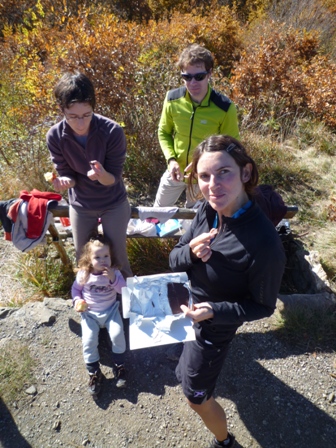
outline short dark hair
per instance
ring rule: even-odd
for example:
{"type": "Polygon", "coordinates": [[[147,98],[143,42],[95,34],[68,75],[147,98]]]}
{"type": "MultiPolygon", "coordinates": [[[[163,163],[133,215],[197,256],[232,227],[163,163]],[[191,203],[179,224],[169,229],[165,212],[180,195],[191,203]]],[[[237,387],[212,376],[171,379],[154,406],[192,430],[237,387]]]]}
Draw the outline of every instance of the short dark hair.
{"type": "Polygon", "coordinates": [[[191,169],[189,178],[188,179],[188,188],[192,197],[196,200],[196,197],[194,189],[195,181],[197,181],[197,166],[200,158],[203,153],[210,152],[226,151],[235,161],[240,168],[241,173],[242,175],[243,168],[249,163],[252,165],[251,176],[249,180],[244,185],[246,193],[251,197],[254,193],[254,190],[258,183],[259,176],[257,167],[255,161],[248,155],[244,145],[236,139],[230,136],[224,135],[214,135],[209,137],[199,144],[193,152],[191,169]]]}
{"type": "Polygon", "coordinates": [[[214,65],[214,59],[212,53],[204,47],[198,44],[191,44],[184,49],[181,54],[177,63],[177,65],[180,70],[184,70],[188,65],[204,64],[206,71],[212,70],[214,65]]]}
{"type": "Polygon", "coordinates": [[[94,111],[96,102],[94,87],[90,79],[85,75],[76,71],[75,73],[65,73],[56,85],[54,89],[54,93],[56,100],[58,104],[61,108],[63,110],[68,107],[75,103],[89,103],[94,111]]]}

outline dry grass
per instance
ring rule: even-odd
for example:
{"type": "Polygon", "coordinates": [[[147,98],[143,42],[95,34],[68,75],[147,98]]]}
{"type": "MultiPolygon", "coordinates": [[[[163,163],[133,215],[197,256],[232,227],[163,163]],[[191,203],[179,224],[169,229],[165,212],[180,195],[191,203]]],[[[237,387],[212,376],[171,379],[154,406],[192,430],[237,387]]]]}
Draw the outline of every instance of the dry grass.
{"type": "Polygon", "coordinates": [[[159,273],[170,272],[168,257],[170,252],[176,243],[176,240],[172,239],[135,238],[127,240],[127,246],[130,262],[133,273],[139,276],[157,274],[159,273]]]}
{"type": "Polygon", "coordinates": [[[280,313],[276,312],[272,318],[272,322],[274,326],[278,331],[279,336],[292,345],[302,348],[305,352],[324,351],[334,351],[336,348],[336,303],[327,307],[312,308],[301,306],[292,307],[285,309],[280,313]]]}
{"type": "Polygon", "coordinates": [[[22,392],[23,388],[28,386],[33,377],[32,373],[35,362],[31,357],[27,345],[16,341],[9,341],[5,344],[2,340],[0,355],[0,395],[6,402],[15,400],[22,392]]]}
{"type": "Polygon", "coordinates": [[[335,228],[336,214],[336,136],[329,131],[323,124],[307,120],[298,120],[290,138],[282,140],[276,135],[261,136],[261,134],[249,132],[244,134],[244,142],[251,152],[259,167],[261,183],[271,183],[283,196],[285,203],[299,206],[299,213],[290,221],[291,229],[295,236],[309,252],[316,251],[319,255],[322,266],[326,272],[332,288],[336,293],[336,232],[335,228]]]}
{"type": "MultiPolygon", "coordinates": [[[[0,279],[0,306],[19,307],[25,303],[31,301],[41,301],[45,297],[57,297],[70,298],[70,290],[74,277],[73,271],[68,269],[68,267],[63,265],[53,247],[40,245],[27,253],[23,253],[16,249],[12,243],[3,240],[0,235],[0,261],[2,268],[0,279]]],[[[73,250],[71,250],[69,255],[73,257],[73,250]]]]}
{"type": "Polygon", "coordinates": [[[0,237],[0,263],[1,267],[0,284],[0,306],[10,306],[17,307],[28,301],[31,295],[29,288],[24,288],[21,282],[17,278],[16,274],[17,274],[19,260],[22,253],[14,247],[12,243],[3,240],[2,234],[0,237]]]}

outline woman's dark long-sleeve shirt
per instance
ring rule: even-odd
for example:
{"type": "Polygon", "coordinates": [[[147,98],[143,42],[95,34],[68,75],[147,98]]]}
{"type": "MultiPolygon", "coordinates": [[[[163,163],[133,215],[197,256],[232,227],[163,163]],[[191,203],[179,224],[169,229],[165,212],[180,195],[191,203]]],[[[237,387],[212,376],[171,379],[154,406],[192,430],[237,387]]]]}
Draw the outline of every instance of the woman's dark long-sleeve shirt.
{"type": "Polygon", "coordinates": [[[239,327],[243,322],[255,320],[270,316],[274,311],[286,260],[282,243],[273,225],[254,201],[248,210],[236,219],[223,217],[223,226],[211,244],[212,254],[209,260],[205,263],[192,257],[189,242],[194,238],[205,232],[209,232],[213,226],[215,212],[206,201],[199,209],[189,229],[172,251],[170,255],[170,266],[173,271],[186,271],[190,281],[194,303],[207,302],[213,307],[214,317],[209,320],[200,322],[203,337],[214,343],[220,343],[227,332],[239,327]]]}
{"type": "Polygon", "coordinates": [[[126,139],[122,127],[116,122],[98,114],[93,114],[85,149],[76,140],[72,130],[65,119],[51,127],[47,134],[47,144],[53,162],[57,171],[60,176],[67,176],[75,180],[75,186],[69,189],[69,204],[93,210],[108,209],[125,201],[127,197],[122,177],[123,168],[126,156],[126,139]],[[102,164],[106,171],[114,175],[116,182],[112,185],[102,185],[97,181],[93,181],[88,178],[87,173],[91,169],[90,162],[95,159],[102,164]]]}

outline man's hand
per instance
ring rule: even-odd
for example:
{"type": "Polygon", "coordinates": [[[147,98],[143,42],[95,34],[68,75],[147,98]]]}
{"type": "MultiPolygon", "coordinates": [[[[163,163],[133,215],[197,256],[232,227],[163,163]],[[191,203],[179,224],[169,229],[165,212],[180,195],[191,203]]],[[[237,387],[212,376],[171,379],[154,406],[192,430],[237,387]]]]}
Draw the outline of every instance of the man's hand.
{"type": "Polygon", "coordinates": [[[212,252],[210,245],[212,241],[218,232],[218,229],[212,228],[209,233],[204,233],[195,238],[190,241],[189,245],[192,252],[196,257],[201,259],[204,262],[208,261],[211,256],[212,252]]]}
{"type": "Polygon", "coordinates": [[[170,173],[173,180],[177,181],[181,181],[183,178],[179,165],[176,160],[171,160],[169,163],[168,169],[170,173]]]}
{"type": "Polygon", "coordinates": [[[192,165],[192,163],[189,163],[185,169],[184,172],[184,178],[188,178],[190,176],[190,172],[192,165]]]}
{"type": "Polygon", "coordinates": [[[183,305],[180,307],[182,311],[186,317],[190,317],[193,321],[194,322],[198,322],[206,320],[213,318],[214,314],[212,309],[209,303],[205,302],[203,302],[198,304],[194,304],[194,310],[189,309],[187,306],[183,305]]]}

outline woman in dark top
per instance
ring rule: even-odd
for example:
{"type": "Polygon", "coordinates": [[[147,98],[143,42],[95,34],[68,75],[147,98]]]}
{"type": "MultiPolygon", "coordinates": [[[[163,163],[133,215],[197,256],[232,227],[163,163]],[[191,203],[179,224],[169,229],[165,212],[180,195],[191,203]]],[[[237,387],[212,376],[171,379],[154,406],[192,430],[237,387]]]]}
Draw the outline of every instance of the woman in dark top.
{"type": "Polygon", "coordinates": [[[131,211],[122,177],[123,168],[126,156],[126,140],[122,127],[116,122],[94,112],[96,103],[94,87],[89,78],[85,74],[78,73],[66,73],[57,84],[54,90],[56,100],[64,116],[63,120],[51,127],[47,134],[47,144],[50,154],[58,175],[53,181],[53,185],[56,191],[61,191],[69,190],[70,216],[77,261],[79,258],[83,247],[88,241],[100,218],[105,235],[112,244],[117,263],[124,277],[132,276],[126,250],[126,231],[131,211]]]}
{"type": "Polygon", "coordinates": [[[186,342],[176,370],[177,378],[182,384],[183,391],[191,408],[198,413],[207,427],[215,436],[212,447],[234,447],[235,437],[228,432],[225,411],[213,397],[214,389],[230,344],[239,326],[246,322],[270,316],[274,310],[285,264],[285,256],[281,241],[273,225],[253,199],[253,192],[258,180],[258,173],[256,165],[241,143],[232,137],[217,135],[208,138],[199,145],[194,152],[190,176],[188,182],[190,190],[197,180],[199,188],[205,200],[199,208],[190,228],[182,237],[170,254],[170,266],[173,271],[186,271],[190,281],[193,303],[193,310],[181,305],[184,313],[193,319],[196,336],[196,341],[186,342]]]}

